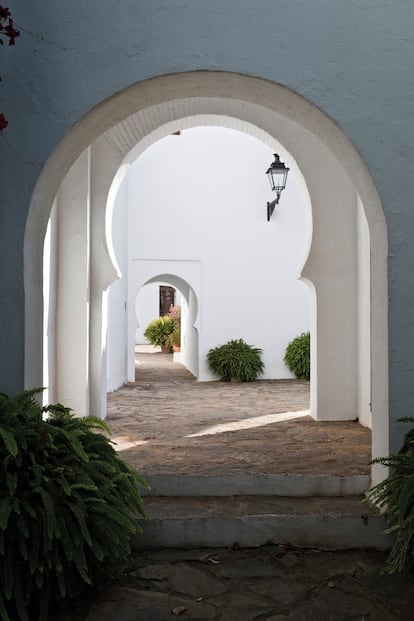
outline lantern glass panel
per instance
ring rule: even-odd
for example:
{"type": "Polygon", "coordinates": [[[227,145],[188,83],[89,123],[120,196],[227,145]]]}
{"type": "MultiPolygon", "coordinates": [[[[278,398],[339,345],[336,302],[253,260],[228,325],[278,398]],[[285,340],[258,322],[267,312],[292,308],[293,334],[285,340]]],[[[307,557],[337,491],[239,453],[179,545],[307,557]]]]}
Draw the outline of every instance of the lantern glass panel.
{"type": "Polygon", "coordinates": [[[272,172],[273,180],[273,185],[276,191],[277,190],[282,190],[285,188],[286,184],[287,172],[289,172],[285,169],[279,169],[281,170],[274,171],[272,172]]]}
{"type": "Polygon", "coordinates": [[[274,184],[272,172],[269,170],[267,174],[271,190],[272,191],[274,191],[275,187],[274,184]]]}

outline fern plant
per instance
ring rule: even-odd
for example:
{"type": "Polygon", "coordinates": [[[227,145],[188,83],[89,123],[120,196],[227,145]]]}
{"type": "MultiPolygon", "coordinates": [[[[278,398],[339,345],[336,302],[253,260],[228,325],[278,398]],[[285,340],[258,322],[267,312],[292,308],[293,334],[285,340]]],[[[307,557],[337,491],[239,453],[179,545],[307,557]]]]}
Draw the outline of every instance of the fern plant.
{"type": "Polygon", "coordinates": [[[244,382],[254,381],[264,372],[264,364],[261,357],[262,353],[261,349],[253,347],[245,342],[243,339],[229,341],[225,344],[209,350],[207,357],[209,367],[212,372],[220,377],[221,381],[229,381],[234,378],[244,382]]]}
{"type": "Polygon", "coordinates": [[[294,339],[288,344],[285,352],[284,361],[291,372],[299,379],[310,380],[310,333],[307,332],[300,335],[294,339]]]}
{"type": "Polygon", "coordinates": [[[109,439],[103,434],[109,430],[104,422],[96,418],[77,418],[66,408],[58,404],[42,408],[34,398],[40,390],[31,390],[11,398],[0,394],[0,618],[4,621],[46,621],[50,605],[60,599],[73,598],[82,592],[87,585],[98,586],[116,565],[125,561],[130,553],[130,541],[133,535],[141,531],[138,518],[144,516],[138,485],[147,485],[129,466],[118,457],[109,439]]]}
{"type": "MultiPolygon", "coordinates": [[[[404,444],[399,453],[386,457],[376,459],[371,463],[379,463],[389,468],[390,473],[388,478],[375,486],[368,492],[367,498],[384,511],[389,527],[386,532],[395,535],[394,543],[384,569],[383,573],[394,574],[410,570],[414,565],[414,427],[406,434],[404,444]]],[[[414,423],[414,417],[399,418],[397,422],[414,423]]]]}

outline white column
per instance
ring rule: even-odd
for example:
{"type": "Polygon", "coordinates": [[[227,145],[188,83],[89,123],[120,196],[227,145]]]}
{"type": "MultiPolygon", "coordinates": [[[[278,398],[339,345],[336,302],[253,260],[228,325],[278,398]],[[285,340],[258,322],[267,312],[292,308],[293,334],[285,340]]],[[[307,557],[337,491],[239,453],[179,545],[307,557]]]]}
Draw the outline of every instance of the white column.
{"type": "Polygon", "coordinates": [[[370,257],[370,241],[368,224],[363,209],[361,201],[358,196],[357,215],[358,239],[358,415],[360,423],[372,429],[371,367],[371,330],[370,319],[371,291],[370,274],[371,270],[370,257]]]}
{"type": "Polygon", "coordinates": [[[53,401],[58,401],[73,409],[77,415],[87,415],[89,410],[87,383],[88,372],[88,286],[89,206],[88,202],[89,184],[89,169],[88,154],[86,150],[73,165],[63,182],[56,203],[57,214],[56,241],[52,246],[55,250],[55,342],[56,350],[54,358],[55,368],[50,370],[50,376],[54,378],[51,395],[53,401]]]}
{"type": "Polygon", "coordinates": [[[316,183],[317,177],[310,182],[313,216],[313,235],[311,249],[302,275],[313,284],[314,301],[312,305],[311,328],[311,415],[318,420],[352,420],[358,417],[358,319],[357,226],[357,196],[353,186],[337,162],[331,158],[325,162],[321,156],[319,163],[321,170],[320,182],[316,183]]]}
{"type": "Polygon", "coordinates": [[[56,401],[55,395],[56,371],[56,317],[57,295],[57,270],[58,246],[57,242],[58,232],[58,211],[55,200],[51,212],[45,238],[43,256],[43,298],[44,302],[43,325],[43,379],[42,386],[44,387],[43,396],[43,404],[45,405],[56,401]]]}
{"type": "Polygon", "coordinates": [[[91,211],[90,224],[90,307],[89,336],[89,378],[90,414],[104,419],[106,415],[106,316],[104,316],[104,304],[103,293],[118,276],[109,253],[106,234],[106,211],[108,196],[113,180],[122,161],[122,156],[104,138],[100,138],[90,146],[91,157],[90,206],[91,211]]]}

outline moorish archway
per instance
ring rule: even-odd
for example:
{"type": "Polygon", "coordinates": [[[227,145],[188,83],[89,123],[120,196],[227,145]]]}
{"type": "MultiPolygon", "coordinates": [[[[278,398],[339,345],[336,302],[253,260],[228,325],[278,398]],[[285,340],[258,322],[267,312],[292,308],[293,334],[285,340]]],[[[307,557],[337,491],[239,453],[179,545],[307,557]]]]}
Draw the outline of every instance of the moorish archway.
{"type": "Polygon", "coordinates": [[[336,420],[358,418],[373,429],[373,456],[388,453],[387,295],[387,244],[385,219],[376,189],[361,157],[341,129],[311,103],[285,87],[256,78],[221,72],[196,72],[164,76],[133,85],[99,105],[78,122],[57,147],[44,168],[33,195],[26,228],[25,247],[26,331],[26,386],[42,385],[42,247],[51,207],[66,174],[81,154],[87,152],[91,173],[91,229],[98,243],[91,245],[91,291],[89,324],[90,402],[95,407],[101,398],[99,360],[102,329],[102,293],[115,276],[109,253],[103,246],[107,198],[115,173],[136,144],[141,149],[161,137],[167,123],[202,115],[232,119],[236,126],[254,127],[281,143],[296,162],[306,182],[312,205],[313,235],[309,255],[301,274],[311,284],[314,295],[312,362],[312,414],[320,420],[336,420]]]}

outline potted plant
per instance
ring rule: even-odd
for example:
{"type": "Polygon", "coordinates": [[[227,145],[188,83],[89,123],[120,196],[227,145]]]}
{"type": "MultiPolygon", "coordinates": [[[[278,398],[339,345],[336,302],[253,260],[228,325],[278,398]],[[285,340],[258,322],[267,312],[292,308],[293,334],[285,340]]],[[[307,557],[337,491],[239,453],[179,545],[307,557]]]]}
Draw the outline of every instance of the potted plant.
{"type": "Polygon", "coordinates": [[[153,320],[149,323],[144,333],[145,338],[153,345],[161,347],[162,353],[171,353],[171,345],[168,341],[175,328],[175,324],[167,315],[153,320]]]}
{"type": "Polygon", "coordinates": [[[174,330],[169,337],[167,342],[172,348],[174,352],[180,352],[181,348],[181,329],[179,325],[178,326],[176,325],[174,329],[174,330]]]}
{"type": "Polygon", "coordinates": [[[171,334],[168,340],[169,345],[171,346],[174,352],[180,352],[181,348],[181,306],[177,305],[178,306],[171,306],[169,311],[168,316],[175,325],[174,330],[171,334]]]}

